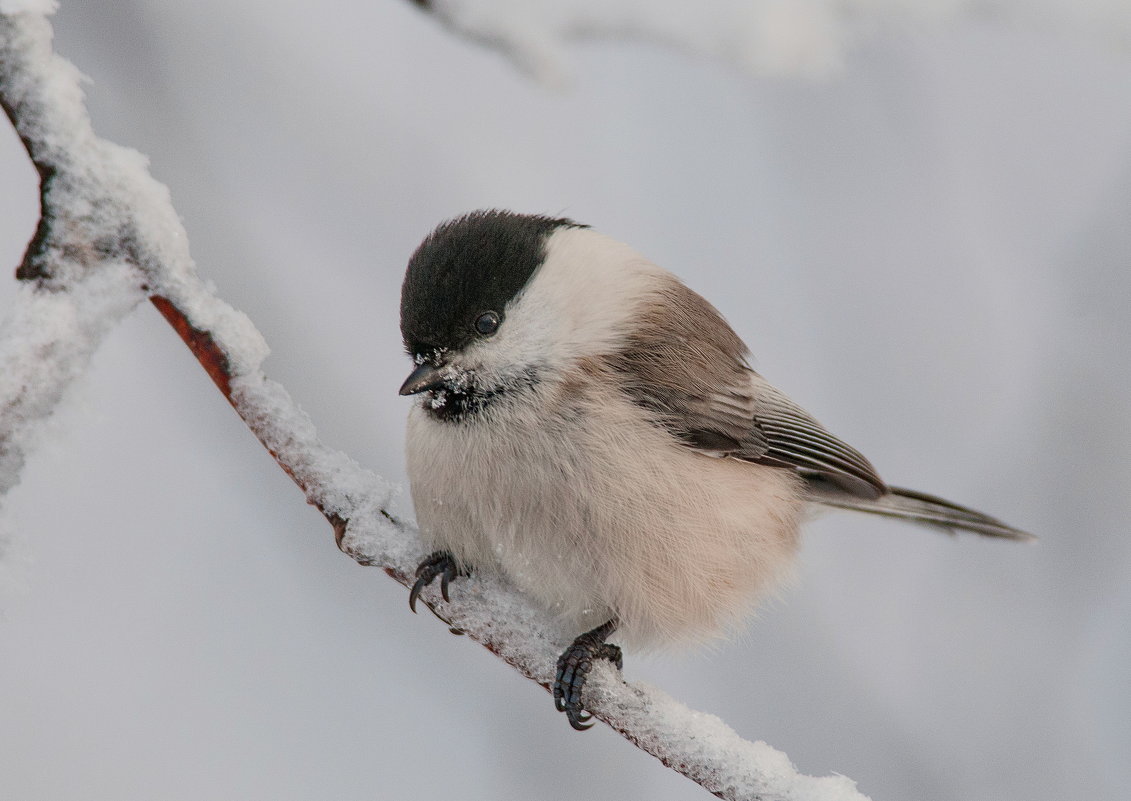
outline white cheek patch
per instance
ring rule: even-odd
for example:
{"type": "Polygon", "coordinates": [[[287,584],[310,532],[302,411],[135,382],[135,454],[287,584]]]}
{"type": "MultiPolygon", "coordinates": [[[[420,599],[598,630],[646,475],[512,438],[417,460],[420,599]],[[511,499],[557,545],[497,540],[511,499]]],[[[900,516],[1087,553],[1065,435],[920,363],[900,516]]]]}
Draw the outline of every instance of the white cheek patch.
{"type": "Polygon", "coordinates": [[[587,229],[567,228],[556,231],[547,239],[545,260],[526,286],[503,310],[503,320],[496,335],[474,343],[465,350],[465,365],[485,377],[500,377],[531,366],[565,370],[582,358],[608,354],[620,348],[636,314],[668,274],[626,245],[587,229]]]}

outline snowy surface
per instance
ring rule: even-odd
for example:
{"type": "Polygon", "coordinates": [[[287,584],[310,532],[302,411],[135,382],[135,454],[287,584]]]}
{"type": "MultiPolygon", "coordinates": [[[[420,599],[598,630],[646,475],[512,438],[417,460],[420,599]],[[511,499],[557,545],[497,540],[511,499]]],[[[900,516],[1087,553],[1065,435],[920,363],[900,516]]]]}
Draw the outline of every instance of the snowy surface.
{"type": "MultiPolygon", "coordinates": [[[[1086,37],[1032,32],[996,22],[875,34],[846,55],[842,75],[822,83],[754,80],[726,67],[643,45],[599,44],[568,51],[575,90],[549,95],[405,4],[337,3],[315,18],[304,5],[215,2],[65,5],[57,17],[59,48],[94,80],[87,88],[98,133],[149,154],[156,176],[170,186],[204,275],[260,325],[273,349],[266,369],[298,397],[325,439],[385,476],[400,478],[404,402],[395,391],[408,368],[396,335],[396,295],[405,258],[437,219],[489,205],[573,215],[630,242],[713,298],[753,347],[762,369],[898,482],[965,501],[1042,535],[1034,548],[943,537],[834,514],[810,527],[799,586],[753,622],[744,640],[705,654],[627,662],[626,672],[785,750],[805,773],[845,773],[874,799],[1117,799],[1128,782],[1129,545],[1127,324],[1131,66],[1121,52],[1086,37]]],[[[165,323],[146,305],[109,333],[91,371],[8,501],[4,528],[32,563],[23,567],[25,593],[2,598],[0,773],[15,798],[367,798],[460,793],[464,798],[702,797],[702,792],[601,728],[575,736],[545,695],[430,617],[407,615],[403,589],[337,554],[327,527],[244,429],[165,323]]],[[[9,130],[0,134],[0,257],[15,266],[35,223],[34,175],[9,130]]],[[[19,303],[14,283],[0,282],[4,310],[19,303]]]]}
{"type": "MultiPolygon", "coordinates": [[[[45,187],[42,239],[25,261],[41,280],[21,287],[14,310],[0,332],[0,357],[5,393],[0,396],[1,494],[16,484],[28,451],[27,432],[38,431],[84,369],[109,328],[142,298],[141,285],[166,301],[223,353],[225,391],[250,429],[324,515],[349,522],[340,534],[342,549],[362,563],[381,566],[404,577],[424,555],[413,527],[390,523],[391,487],[347,455],[321,443],[312,422],[279,383],[266,379],[260,368],[268,351],[259,330],[200,280],[188,252],[186,234],[171,207],[166,188],[147,176],[144,157],[94,136],[82,102],[78,74],[70,63],[51,53],[51,32],[44,19],[25,15],[0,19],[0,51],[6,106],[16,110],[15,126],[42,170],[50,170],[51,180],[45,187]],[[128,252],[132,265],[113,260],[128,252]]],[[[590,679],[590,710],[662,761],[726,798],[770,800],[817,796],[834,801],[868,801],[843,776],[820,779],[799,775],[785,755],[763,743],[749,744],[716,717],[696,713],[660,693],[630,687],[609,671],[590,679]]],[[[490,578],[461,581],[473,603],[456,601],[443,609],[451,625],[494,650],[529,677],[547,684],[557,655],[575,632],[563,632],[523,597],[490,578]]]]}
{"type": "Polygon", "coordinates": [[[119,264],[82,283],[72,292],[62,293],[37,291],[28,285],[18,287],[16,301],[0,325],[0,407],[6,410],[0,429],[0,438],[6,446],[0,451],[0,494],[18,484],[24,453],[33,450],[40,423],[52,411],[67,387],[87,369],[91,356],[105,335],[141,298],[136,273],[126,266],[119,264]]]}

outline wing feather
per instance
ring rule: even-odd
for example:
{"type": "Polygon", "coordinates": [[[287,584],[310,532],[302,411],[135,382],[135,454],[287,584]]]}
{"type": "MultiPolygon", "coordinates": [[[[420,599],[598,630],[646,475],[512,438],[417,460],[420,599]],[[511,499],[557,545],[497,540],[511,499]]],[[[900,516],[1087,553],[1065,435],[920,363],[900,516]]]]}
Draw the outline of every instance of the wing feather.
{"type": "Polygon", "coordinates": [[[673,277],[641,314],[624,350],[609,359],[631,400],[654,412],[658,424],[664,426],[683,444],[706,453],[795,470],[804,475],[826,480],[853,496],[876,499],[888,489],[866,457],[828,431],[810,415],[747,366],[747,348],[722,317],[708,302],[673,277]],[[672,330],[683,332],[678,338],[670,335],[672,330]]]}

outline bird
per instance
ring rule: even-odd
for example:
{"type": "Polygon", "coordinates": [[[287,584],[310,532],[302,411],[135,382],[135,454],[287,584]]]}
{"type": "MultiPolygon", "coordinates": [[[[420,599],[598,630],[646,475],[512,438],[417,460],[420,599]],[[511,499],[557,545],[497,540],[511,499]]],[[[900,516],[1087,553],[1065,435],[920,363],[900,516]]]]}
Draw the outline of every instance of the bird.
{"type": "Polygon", "coordinates": [[[888,485],[864,456],[840,439],[750,367],[747,346],[710,302],[627,245],[570,219],[489,208],[444,221],[424,239],[408,261],[401,293],[399,330],[414,367],[398,392],[415,398],[407,417],[405,462],[420,533],[430,553],[417,568],[409,603],[438,578],[446,600],[450,583],[477,570],[500,573],[576,635],[557,660],[552,688],[555,706],[578,731],[593,725],[582,692],[594,661],[607,660],[623,668],[623,650],[701,643],[730,631],[788,575],[798,549],[799,527],[813,509],[833,506],[939,528],[1019,541],[1031,535],[987,515],[931,495],[888,485]]]}

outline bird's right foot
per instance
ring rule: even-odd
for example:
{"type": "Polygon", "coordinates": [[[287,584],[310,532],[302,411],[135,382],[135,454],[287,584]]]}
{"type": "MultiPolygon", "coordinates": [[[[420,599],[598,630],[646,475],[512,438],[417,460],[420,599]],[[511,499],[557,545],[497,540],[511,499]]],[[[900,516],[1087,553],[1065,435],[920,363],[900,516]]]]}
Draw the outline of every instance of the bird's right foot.
{"type": "Polygon", "coordinates": [[[415,574],[417,578],[410,592],[409,601],[410,609],[415,613],[415,606],[420,593],[439,576],[441,580],[441,595],[445,601],[450,601],[449,592],[449,584],[455,578],[466,573],[461,570],[454,556],[449,551],[436,551],[424,559],[417,568],[415,574]]]}

